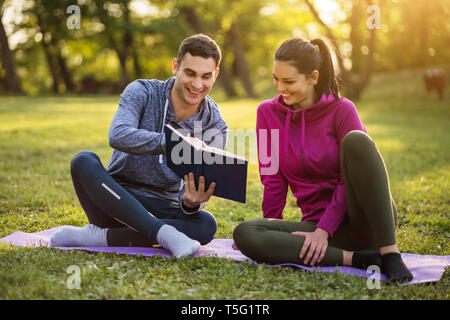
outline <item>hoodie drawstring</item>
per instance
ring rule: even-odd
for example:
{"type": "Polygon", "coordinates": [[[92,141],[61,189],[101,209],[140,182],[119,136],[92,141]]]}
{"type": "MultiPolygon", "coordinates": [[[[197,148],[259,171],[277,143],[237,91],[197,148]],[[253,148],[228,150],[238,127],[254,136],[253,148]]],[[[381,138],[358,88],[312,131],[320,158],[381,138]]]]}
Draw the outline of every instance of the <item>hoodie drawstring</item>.
{"type": "MultiPolygon", "coordinates": [[[[164,110],[163,119],[161,130],[161,134],[162,133],[164,132],[164,128],[166,117],[167,112],[168,108],[169,100],[166,98],[164,110]]],[[[159,162],[161,165],[163,161],[162,160],[163,155],[161,153],[159,156],[159,162]]]]}

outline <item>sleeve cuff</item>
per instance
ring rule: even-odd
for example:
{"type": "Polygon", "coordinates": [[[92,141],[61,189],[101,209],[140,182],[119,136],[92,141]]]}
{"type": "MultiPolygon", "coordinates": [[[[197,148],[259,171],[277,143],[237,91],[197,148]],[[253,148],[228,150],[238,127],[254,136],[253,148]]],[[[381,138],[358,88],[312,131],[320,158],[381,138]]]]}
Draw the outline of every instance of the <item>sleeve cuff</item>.
{"type": "Polygon", "coordinates": [[[180,207],[183,212],[183,213],[188,215],[193,214],[199,211],[201,206],[200,204],[197,208],[189,208],[185,206],[181,203],[180,207]]]}
{"type": "Polygon", "coordinates": [[[184,205],[182,200],[184,193],[184,187],[181,193],[180,191],[180,193],[178,199],[179,205],[184,214],[190,215],[195,213],[202,209],[206,206],[206,202],[202,202],[198,207],[194,208],[189,208],[185,206],[184,205]]]}
{"type": "Polygon", "coordinates": [[[316,228],[320,228],[324,230],[329,234],[329,238],[331,238],[333,236],[334,232],[336,229],[333,225],[322,221],[319,221],[319,223],[317,223],[316,228]]]}
{"type": "Polygon", "coordinates": [[[320,228],[328,232],[330,238],[332,237],[334,233],[345,218],[345,213],[341,216],[336,213],[338,212],[329,212],[327,210],[316,225],[316,228],[320,228]]]}

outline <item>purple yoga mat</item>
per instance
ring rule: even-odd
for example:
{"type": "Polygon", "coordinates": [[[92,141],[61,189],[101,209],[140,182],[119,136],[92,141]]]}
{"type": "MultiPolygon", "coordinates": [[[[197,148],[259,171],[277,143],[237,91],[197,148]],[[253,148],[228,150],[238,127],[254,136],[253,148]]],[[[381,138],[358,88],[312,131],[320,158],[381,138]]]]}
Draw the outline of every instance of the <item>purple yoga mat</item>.
{"type": "MultiPolygon", "coordinates": [[[[406,253],[402,253],[402,258],[414,277],[412,281],[403,285],[440,281],[446,267],[450,266],[450,256],[444,256],[422,255],[406,253]]],[[[254,264],[257,264],[248,258],[239,251],[232,248],[233,239],[215,239],[202,247],[193,257],[212,256],[231,259],[238,262],[247,261],[254,264]]],[[[33,247],[44,246],[48,246],[51,235],[64,226],[60,226],[39,232],[32,233],[16,232],[0,239],[1,242],[15,246],[33,247]]],[[[160,255],[166,257],[170,257],[170,252],[162,248],[134,247],[60,247],[56,249],[69,250],[82,250],[96,252],[116,253],[132,255],[140,254],[143,256],[149,256],[160,255]]],[[[309,271],[326,272],[334,272],[338,271],[343,274],[364,277],[374,276],[365,270],[342,266],[338,267],[307,267],[300,265],[287,263],[287,264],[272,265],[271,267],[278,266],[288,266],[295,267],[309,271]]],[[[381,280],[386,280],[386,278],[382,273],[381,280]]]]}

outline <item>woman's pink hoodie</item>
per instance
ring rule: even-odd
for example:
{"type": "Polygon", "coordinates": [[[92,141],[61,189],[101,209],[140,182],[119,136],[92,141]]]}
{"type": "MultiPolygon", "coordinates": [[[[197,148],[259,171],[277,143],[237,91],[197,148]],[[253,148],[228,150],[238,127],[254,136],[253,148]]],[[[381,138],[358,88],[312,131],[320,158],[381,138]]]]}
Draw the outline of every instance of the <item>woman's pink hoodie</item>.
{"type": "Polygon", "coordinates": [[[347,209],[345,197],[345,188],[340,163],[340,145],[343,138],[349,131],[356,130],[366,131],[352,102],[345,98],[336,99],[331,93],[327,95],[323,94],[315,104],[304,109],[294,110],[285,104],[281,94],[271,100],[264,101],[257,109],[257,134],[260,176],[264,189],[262,208],[264,218],[283,218],[282,212],[285,206],[287,193],[289,186],[302,212],[302,221],[312,221],[317,222],[316,226],[327,231],[331,237],[345,217],[347,209]]]}

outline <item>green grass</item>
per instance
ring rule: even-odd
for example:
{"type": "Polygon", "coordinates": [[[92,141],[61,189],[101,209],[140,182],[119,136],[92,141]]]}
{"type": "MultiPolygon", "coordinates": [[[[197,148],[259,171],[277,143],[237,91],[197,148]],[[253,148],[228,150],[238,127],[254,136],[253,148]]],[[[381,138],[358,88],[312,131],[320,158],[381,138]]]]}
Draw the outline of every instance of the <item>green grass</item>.
{"type": "MultiPolygon", "coordinates": [[[[449,300],[449,271],[445,273],[441,281],[432,284],[397,287],[383,283],[380,290],[369,290],[364,279],[340,274],[314,273],[293,268],[258,266],[217,258],[174,258],[131,256],[58,250],[47,248],[22,248],[0,245],[0,299],[442,299],[449,300]],[[71,275],[65,271],[72,265],[79,266],[81,274],[81,288],[70,290],[66,284],[71,275]]],[[[0,238],[16,231],[33,232],[65,224],[82,226],[88,223],[73,190],[69,169],[70,160],[80,150],[96,151],[106,166],[111,154],[107,141],[108,128],[117,105],[118,97],[0,97],[0,238]]],[[[402,252],[424,254],[449,255],[450,169],[450,89],[443,101],[425,95],[419,71],[410,71],[403,73],[379,75],[373,79],[371,86],[356,105],[364,124],[383,155],[390,175],[391,190],[399,211],[398,244],[402,252]]],[[[216,238],[231,238],[233,229],[239,222],[261,216],[262,187],[259,181],[257,165],[253,163],[249,167],[247,205],[240,204],[213,197],[206,208],[215,214],[219,226],[216,238]]],[[[238,99],[227,101],[219,98],[222,112],[231,129],[254,129],[256,109],[261,100],[238,99]]],[[[299,220],[302,215],[290,193],[285,211],[285,219],[299,220]]]]}

